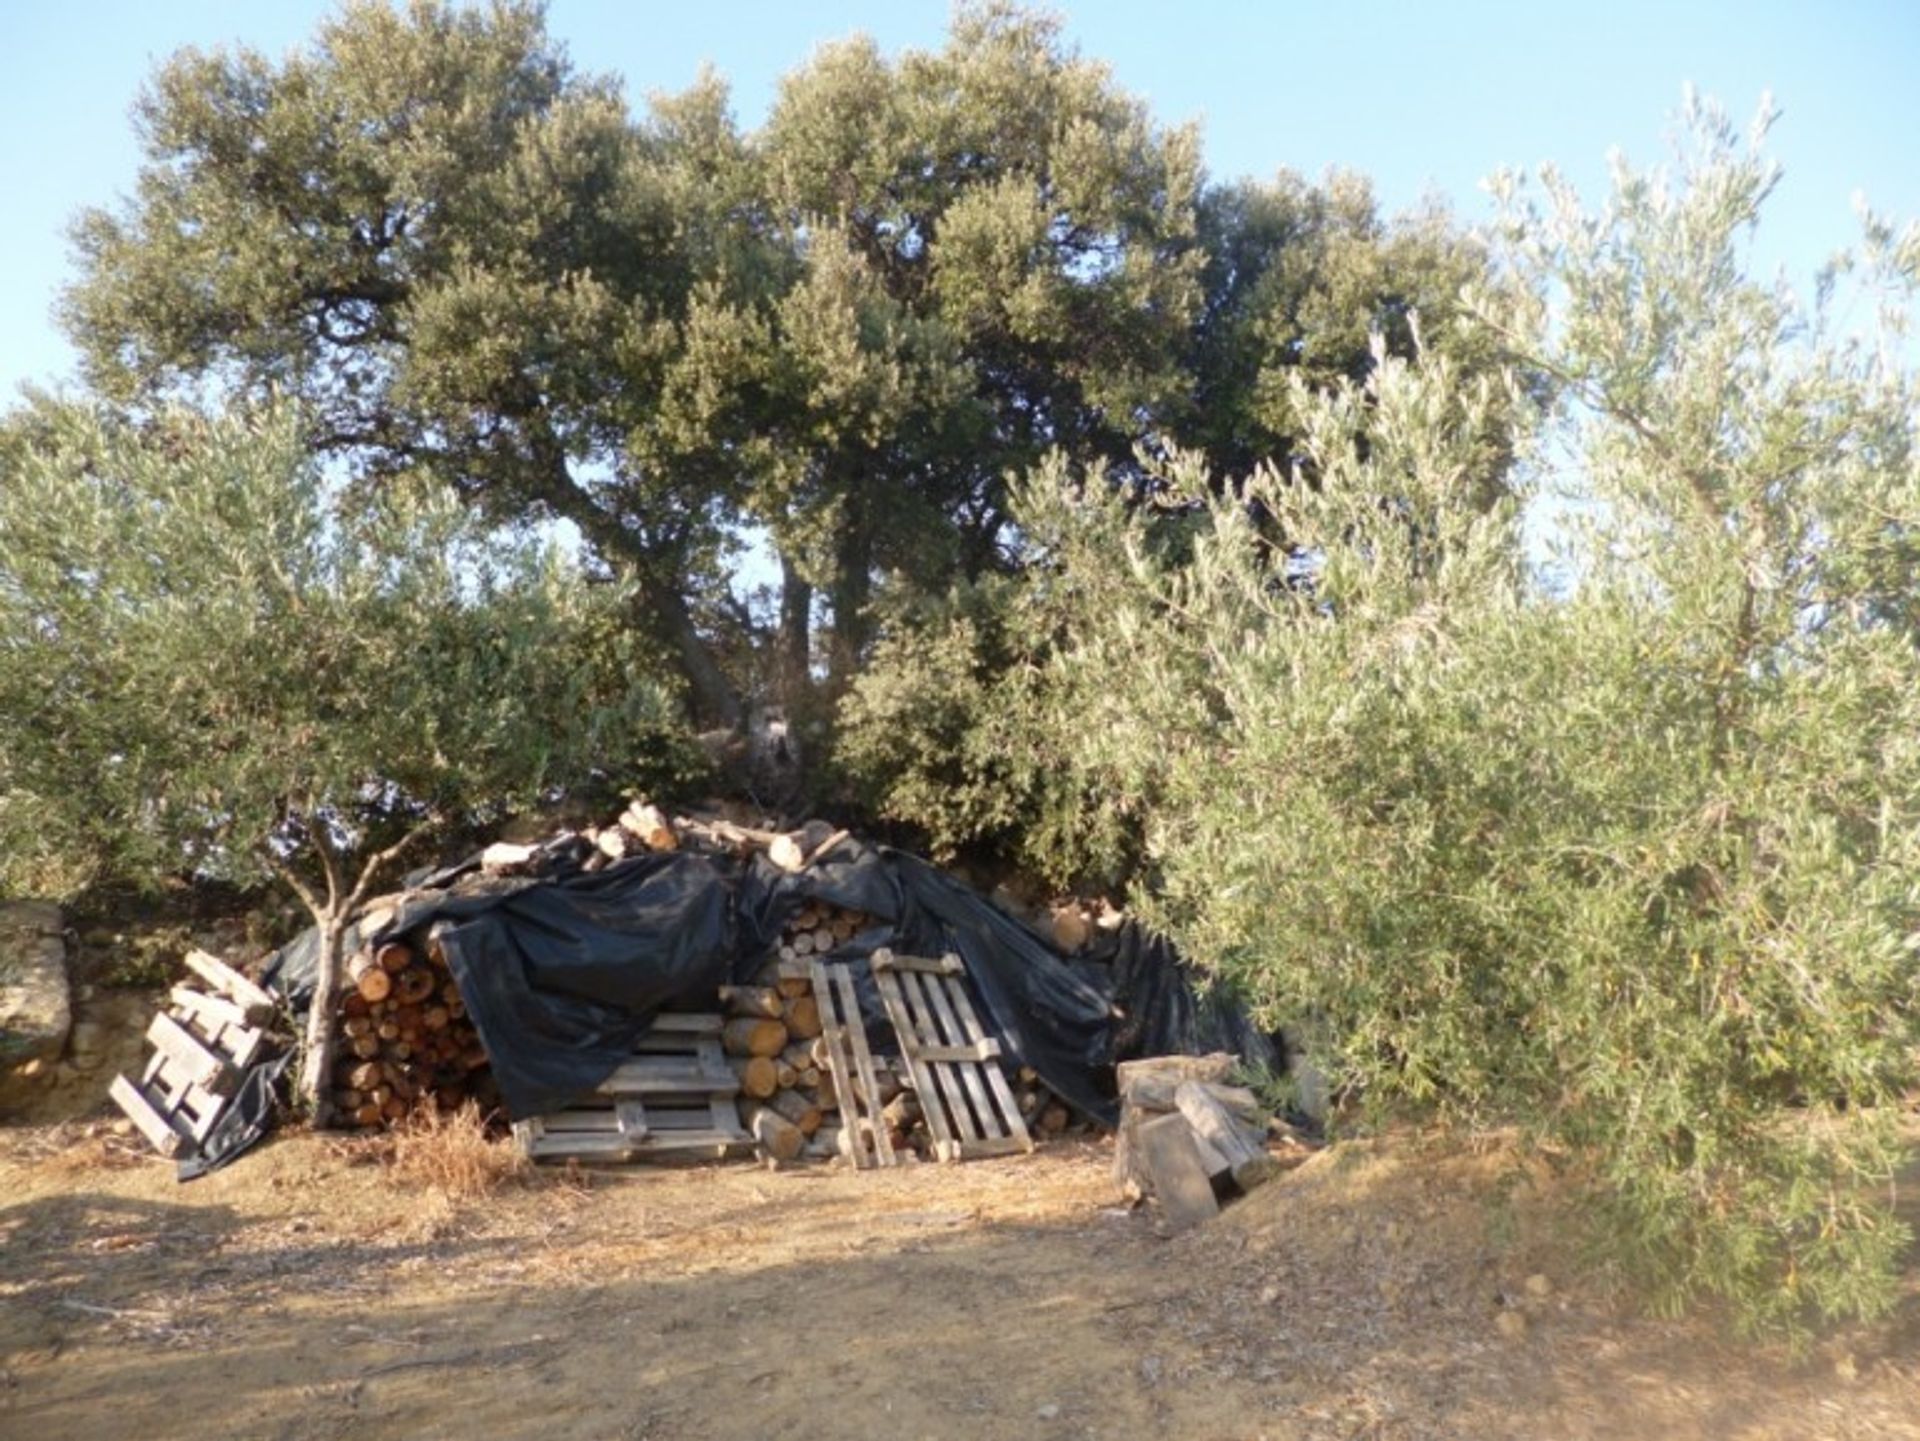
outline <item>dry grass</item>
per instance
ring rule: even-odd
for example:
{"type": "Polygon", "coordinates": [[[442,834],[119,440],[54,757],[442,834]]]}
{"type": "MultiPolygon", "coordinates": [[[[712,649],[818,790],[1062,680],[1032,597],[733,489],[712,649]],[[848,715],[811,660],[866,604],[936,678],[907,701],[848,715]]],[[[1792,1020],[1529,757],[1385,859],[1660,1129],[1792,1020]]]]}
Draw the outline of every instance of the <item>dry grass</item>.
{"type": "Polygon", "coordinates": [[[447,1114],[424,1109],[392,1134],[389,1176],[397,1185],[432,1190],[452,1202],[478,1200],[509,1184],[522,1184],[532,1176],[532,1167],[508,1139],[489,1136],[483,1116],[476,1105],[472,1101],[447,1114]]]}

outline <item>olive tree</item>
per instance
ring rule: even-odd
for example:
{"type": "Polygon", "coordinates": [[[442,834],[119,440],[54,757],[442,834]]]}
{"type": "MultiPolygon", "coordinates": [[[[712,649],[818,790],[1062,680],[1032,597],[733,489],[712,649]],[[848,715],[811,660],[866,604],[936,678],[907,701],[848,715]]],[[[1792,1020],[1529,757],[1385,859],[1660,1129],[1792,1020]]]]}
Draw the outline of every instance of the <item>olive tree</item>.
{"type": "Polygon", "coordinates": [[[136,429],[83,410],[52,407],[16,420],[0,453],[0,712],[0,778],[13,800],[0,819],[53,828],[113,871],[139,878],[185,875],[284,882],[308,908],[324,942],[304,1085],[317,1104],[327,1067],[328,1031],[346,924],[382,877],[439,831],[582,780],[598,766],[624,779],[679,760],[667,721],[671,698],[639,671],[605,612],[619,602],[613,588],[589,586],[549,547],[480,531],[457,501],[424,476],[385,489],[371,507],[341,504],[338,488],[304,450],[296,417],[283,410],[214,421],[176,410],[136,429]]]}

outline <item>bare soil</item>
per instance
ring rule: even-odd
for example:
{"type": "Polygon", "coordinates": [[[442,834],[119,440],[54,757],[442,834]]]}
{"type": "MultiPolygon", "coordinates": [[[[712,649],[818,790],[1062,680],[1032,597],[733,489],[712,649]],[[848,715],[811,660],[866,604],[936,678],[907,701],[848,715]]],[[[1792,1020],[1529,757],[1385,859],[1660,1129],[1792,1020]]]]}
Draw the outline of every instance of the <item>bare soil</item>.
{"type": "Polygon", "coordinates": [[[189,1186],[100,1125],[0,1128],[0,1438],[370,1439],[601,1438],[1222,1438],[1920,1438],[1920,1283],[1891,1322],[1830,1338],[1807,1356],[1731,1344],[1707,1317],[1674,1324],[1635,1317],[1583,1283],[1552,1178],[1522,1170],[1503,1147],[1439,1149],[1410,1138],[1325,1151],[1198,1231],[1163,1240],[1150,1216],[1113,1205],[1105,1143],[1057,1143],[1034,1157],[874,1174],[818,1169],[770,1173],[748,1164],[590,1173],[549,1172],[472,1201],[398,1179],[379,1145],[293,1135],[189,1186]]]}

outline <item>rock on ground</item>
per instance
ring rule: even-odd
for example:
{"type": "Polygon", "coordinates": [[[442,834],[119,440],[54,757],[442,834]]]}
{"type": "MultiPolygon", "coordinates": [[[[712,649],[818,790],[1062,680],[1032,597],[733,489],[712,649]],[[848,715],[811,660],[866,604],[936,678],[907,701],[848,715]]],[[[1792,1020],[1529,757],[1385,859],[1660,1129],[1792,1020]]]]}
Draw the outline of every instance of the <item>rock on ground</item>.
{"type": "Polygon", "coordinates": [[[51,903],[29,901],[0,906],[0,1065],[12,1067],[34,1062],[49,1063],[59,1057],[67,1044],[72,1018],[62,911],[51,903]]]}

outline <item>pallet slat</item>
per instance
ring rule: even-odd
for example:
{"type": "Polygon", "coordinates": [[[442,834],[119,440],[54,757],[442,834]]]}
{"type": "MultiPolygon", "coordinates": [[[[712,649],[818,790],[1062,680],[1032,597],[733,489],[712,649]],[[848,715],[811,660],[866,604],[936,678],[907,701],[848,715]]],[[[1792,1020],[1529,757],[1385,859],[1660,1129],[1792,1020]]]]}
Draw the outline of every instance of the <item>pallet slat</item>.
{"type": "Polygon", "coordinates": [[[898,1165],[888,1128],[878,1112],[877,1079],[850,969],[843,966],[829,968],[816,959],[807,966],[827,1046],[829,1070],[835,1085],[847,1151],[856,1168],[898,1165]]]}
{"type": "Polygon", "coordinates": [[[179,1133],[164,1115],[151,1104],[138,1086],[124,1075],[116,1075],[110,1086],[110,1096],[161,1155],[170,1159],[178,1154],[188,1138],[179,1133]]]}
{"type": "Polygon", "coordinates": [[[900,956],[882,949],[873,958],[874,976],[920,1096],[922,1112],[940,1159],[960,1159],[1033,1150],[1033,1142],[996,1060],[1001,1052],[997,1042],[987,1035],[966,993],[964,961],[954,954],[936,959],[900,956]]]}
{"type": "Polygon", "coordinates": [[[238,1085],[239,1077],[226,1058],[168,1013],[155,1014],[145,1037],[178,1071],[187,1084],[196,1085],[211,1096],[231,1095],[238,1085]]]}
{"type": "Polygon", "coordinates": [[[277,1006],[270,994],[221,960],[204,951],[193,949],[185,954],[185,964],[221,994],[242,1009],[249,1024],[260,1025],[270,1022],[277,1012],[277,1006]]]}

